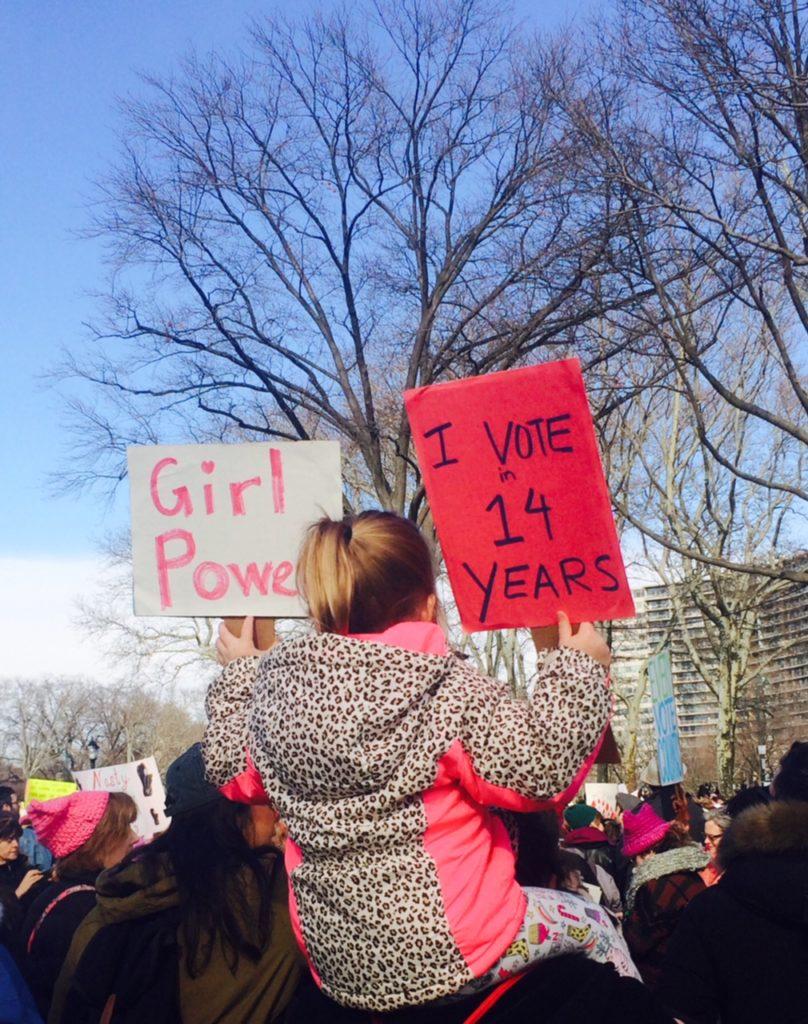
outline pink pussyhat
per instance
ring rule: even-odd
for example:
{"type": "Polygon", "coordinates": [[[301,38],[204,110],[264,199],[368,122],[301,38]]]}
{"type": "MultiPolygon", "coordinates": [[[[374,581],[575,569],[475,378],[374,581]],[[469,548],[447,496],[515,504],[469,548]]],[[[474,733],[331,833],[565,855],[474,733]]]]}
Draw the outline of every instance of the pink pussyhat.
{"type": "Polygon", "coordinates": [[[105,791],[78,791],[68,795],[44,801],[31,801],[26,812],[24,823],[32,826],[40,843],[50,850],[55,858],[65,857],[79,848],[90,838],[104,815],[109,801],[109,793],[105,791]]]}
{"type": "Polygon", "coordinates": [[[672,822],[667,822],[658,816],[649,804],[642,804],[637,810],[625,812],[623,818],[623,838],[622,851],[625,857],[633,857],[645,852],[661,841],[670,829],[672,822]]]}

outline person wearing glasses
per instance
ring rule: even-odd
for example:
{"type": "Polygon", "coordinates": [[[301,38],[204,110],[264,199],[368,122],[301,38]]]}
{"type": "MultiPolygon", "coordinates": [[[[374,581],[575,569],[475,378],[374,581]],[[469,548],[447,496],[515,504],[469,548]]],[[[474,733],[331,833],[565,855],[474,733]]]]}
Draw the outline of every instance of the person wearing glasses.
{"type": "Polygon", "coordinates": [[[706,816],[704,848],[710,859],[708,865],[699,873],[706,887],[714,885],[720,880],[723,870],[717,857],[724,833],[731,823],[731,817],[723,811],[713,811],[706,816]]]}

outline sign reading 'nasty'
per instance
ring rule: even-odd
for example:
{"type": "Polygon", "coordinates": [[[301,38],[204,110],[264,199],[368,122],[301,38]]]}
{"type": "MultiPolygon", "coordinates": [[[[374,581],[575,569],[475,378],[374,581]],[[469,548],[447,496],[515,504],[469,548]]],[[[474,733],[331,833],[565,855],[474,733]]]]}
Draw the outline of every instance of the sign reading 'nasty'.
{"type": "Polygon", "coordinates": [[[315,442],[222,444],[132,447],[127,451],[131,494],[135,613],[143,615],[175,615],[299,617],[305,614],[295,586],[296,559],[306,526],[324,515],[340,518],[342,505],[339,443],[319,440],[315,442]]]}
{"type": "Polygon", "coordinates": [[[567,360],[407,391],[405,401],[420,467],[463,626],[467,631],[554,624],[561,608],[575,622],[633,617],[634,607],[626,576],[578,359],[567,360]]]}

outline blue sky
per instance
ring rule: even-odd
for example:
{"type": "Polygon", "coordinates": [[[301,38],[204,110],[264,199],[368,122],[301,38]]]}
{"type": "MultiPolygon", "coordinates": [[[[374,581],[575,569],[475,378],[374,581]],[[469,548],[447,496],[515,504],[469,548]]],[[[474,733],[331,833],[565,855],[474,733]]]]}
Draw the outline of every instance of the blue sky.
{"type": "MultiPolygon", "coordinates": [[[[92,318],[97,306],[91,293],[104,283],[101,243],[76,237],[87,222],[92,183],[116,156],[116,98],[139,90],[138,70],[168,72],[188,49],[231,51],[245,42],[249,20],[288,6],[250,0],[33,0],[4,0],[0,8],[0,94],[3,113],[0,131],[0,304],[2,339],[3,396],[0,405],[0,472],[4,483],[0,514],[0,557],[84,558],[96,550],[99,536],[127,523],[125,488],[111,506],[97,494],[54,497],[47,482],[64,461],[64,402],[57,391],[39,378],[56,364],[61,348],[80,350],[87,340],[83,322],[92,318]]],[[[548,26],[594,7],[592,0],[520,0],[515,5],[516,16],[548,26]]]]}

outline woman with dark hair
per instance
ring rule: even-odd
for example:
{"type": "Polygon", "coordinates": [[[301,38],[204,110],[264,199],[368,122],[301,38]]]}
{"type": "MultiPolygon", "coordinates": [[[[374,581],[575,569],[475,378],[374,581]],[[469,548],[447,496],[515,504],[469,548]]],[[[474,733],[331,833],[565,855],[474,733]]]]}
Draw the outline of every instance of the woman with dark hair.
{"type": "Polygon", "coordinates": [[[687,832],[680,823],[661,819],[649,804],[644,804],[635,811],[625,813],[623,820],[624,832],[623,853],[634,860],[634,868],[625,898],[624,935],[635,962],[646,984],[653,988],[658,984],[669,940],[684,909],[692,898],[704,890],[705,886],[698,872],[704,869],[709,860],[707,854],[691,841],[687,832]]]}
{"type": "Polygon", "coordinates": [[[204,779],[198,744],[179,758],[168,769],[166,813],[172,818],[168,830],[149,845],[136,849],[120,866],[101,875],[97,884],[97,908],[82,922],[57,985],[49,1021],[67,1024],[135,1022],[192,1022],[196,1024],[263,1024],[277,1019],[290,1001],[304,966],[292,936],[287,904],[287,882],[278,846],[283,840],[277,817],[269,807],[231,803],[204,779]]]}
{"type": "Polygon", "coordinates": [[[13,940],[20,925],[27,907],[33,899],[44,881],[42,872],[31,868],[25,857],[20,854],[19,843],[22,829],[15,813],[3,812],[0,817],[0,942],[7,944],[13,940]]]}
{"type": "Polygon", "coordinates": [[[137,815],[137,807],[130,795],[103,791],[85,792],[81,791],[43,802],[32,801],[26,812],[26,821],[32,825],[38,839],[56,858],[50,882],[42,887],[28,909],[22,929],[19,953],[22,967],[40,1012],[47,1015],[55,983],[77,928],[96,904],[95,883],[100,872],[119,863],[129,851],[136,838],[131,826],[137,815]]]}

